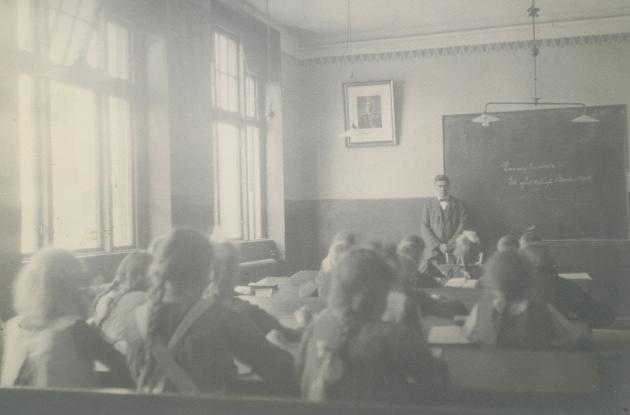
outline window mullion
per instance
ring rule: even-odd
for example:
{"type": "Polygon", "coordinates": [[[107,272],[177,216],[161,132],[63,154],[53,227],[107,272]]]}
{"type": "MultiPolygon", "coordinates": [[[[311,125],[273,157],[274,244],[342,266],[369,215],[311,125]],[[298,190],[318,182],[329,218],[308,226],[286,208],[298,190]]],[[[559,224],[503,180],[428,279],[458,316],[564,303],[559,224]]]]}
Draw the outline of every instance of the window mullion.
{"type": "Polygon", "coordinates": [[[98,139],[99,137],[99,146],[95,146],[100,150],[100,157],[97,153],[97,159],[100,166],[99,171],[99,199],[101,208],[100,211],[100,229],[99,233],[101,241],[101,247],[108,251],[113,250],[113,221],[112,212],[113,208],[112,204],[111,167],[110,137],[111,131],[109,124],[109,103],[107,94],[99,94],[98,104],[99,108],[99,114],[98,121],[100,125],[98,139]]]}
{"type": "Polygon", "coordinates": [[[250,239],[249,218],[249,203],[248,180],[247,146],[247,125],[243,123],[240,129],[240,158],[239,156],[240,164],[241,178],[240,183],[241,201],[242,199],[241,208],[241,217],[242,235],[243,239],[250,239]]]}

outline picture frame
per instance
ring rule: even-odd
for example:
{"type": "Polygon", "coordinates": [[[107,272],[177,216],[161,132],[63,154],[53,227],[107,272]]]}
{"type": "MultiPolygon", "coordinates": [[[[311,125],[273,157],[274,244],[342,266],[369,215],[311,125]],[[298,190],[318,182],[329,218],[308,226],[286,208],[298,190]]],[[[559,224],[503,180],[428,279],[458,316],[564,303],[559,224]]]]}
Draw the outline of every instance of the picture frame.
{"type": "Polygon", "coordinates": [[[393,84],[392,80],[379,81],[343,83],[344,97],[345,118],[346,142],[346,147],[355,147],[389,145],[397,145],[395,122],[395,114],[393,84]]]}

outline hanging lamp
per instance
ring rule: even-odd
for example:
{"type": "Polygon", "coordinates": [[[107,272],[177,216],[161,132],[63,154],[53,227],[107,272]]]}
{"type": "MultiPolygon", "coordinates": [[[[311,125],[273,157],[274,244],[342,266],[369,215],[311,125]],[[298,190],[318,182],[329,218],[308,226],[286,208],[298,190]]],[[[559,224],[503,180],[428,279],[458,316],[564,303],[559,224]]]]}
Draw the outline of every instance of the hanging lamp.
{"type": "Polygon", "coordinates": [[[570,121],[577,123],[594,123],[600,121],[586,113],[587,108],[586,104],[579,102],[553,102],[541,101],[538,95],[538,85],[537,58],[540,51],[537,45],[536,30],[536,20],[539,15],[540,9],[535,6],[535,0],[532,0],[531,6],[527,9],[528,15],[532,21],[532,48],[531,53],[533,60],[533,97],[532,101],[508,102],[489,102],[485,104],[484,112],[470,121],[480,124],[483,127],[487,127],[492,123],[498,122],[502,119],[488,112],[490,106],[505,106],[516,105],[520,106],[527,105],[532,105],[536,107],[540,105],[548,106],[577,107],[582,109],[582,114],[570,121]]]}
{"type": "MultiPolygon", "coordinates": [[[[347,0],[346,17],[346,45],[342,57],[342,59],[344,55],[351,56],[349,52],[350,45],[352,40],[351,31],[351,6],[350,1],[352,0],[347,0]]],[[[339,138],[345,139],[349,139],[357,135],[361,135],[366,134],[366,132],[358,128],[354,121],[347,129],[338,135],[339,138]]],[[[351,71],[350,80],[353,80],[354,75],[351,71]]]]}

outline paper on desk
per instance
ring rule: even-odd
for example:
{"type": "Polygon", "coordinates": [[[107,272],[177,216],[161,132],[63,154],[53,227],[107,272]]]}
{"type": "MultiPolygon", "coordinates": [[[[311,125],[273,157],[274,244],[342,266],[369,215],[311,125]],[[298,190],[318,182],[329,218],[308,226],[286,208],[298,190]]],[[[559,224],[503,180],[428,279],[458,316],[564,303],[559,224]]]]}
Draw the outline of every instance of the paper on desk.
{"type": "Polygon", "coordinates": [[[468,288],[476,288],[477,284],[477,280],[473,279],[466,278],[460,277],[456,277],[458,278],[452,278],[447,281],[445,285],[445,287],[468,288]]]}
{"type": "Polygon", "coordinates": [[[467,280],[466,278],[451,278],[446,282],[445,287],[455,287],[459,288],[463,287],[467,280]]]}
{"type": "Polygon", "coordinates": [[[570,280],[591,280],[591,278],[589,274],[585,272],[577,272],[575,273],[559,273],[558,275],[562,278],[570,280]]]}
{"type": "Polygon", "coordinates": [[[430,344],[467,344],[471,343],[465,336],[461,327],[454,325],[449,326],[435,326],[430,329],[427,342],[430,344]]]}

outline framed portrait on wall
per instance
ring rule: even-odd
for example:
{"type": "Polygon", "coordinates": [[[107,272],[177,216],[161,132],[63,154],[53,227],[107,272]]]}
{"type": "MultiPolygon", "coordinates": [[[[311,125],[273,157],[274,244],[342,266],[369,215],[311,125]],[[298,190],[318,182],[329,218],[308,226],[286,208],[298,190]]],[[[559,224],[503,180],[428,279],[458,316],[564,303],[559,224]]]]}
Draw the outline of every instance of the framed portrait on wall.
{"type": "Polygon", "coordinates": [[[351,83],[344,83],[345,128],[348,132],[346,136],[346,146],[351,147],[377,145],[397,145],[395,126],[395,118],[393,88],[393,80],[382,81],[351,83]]]}

